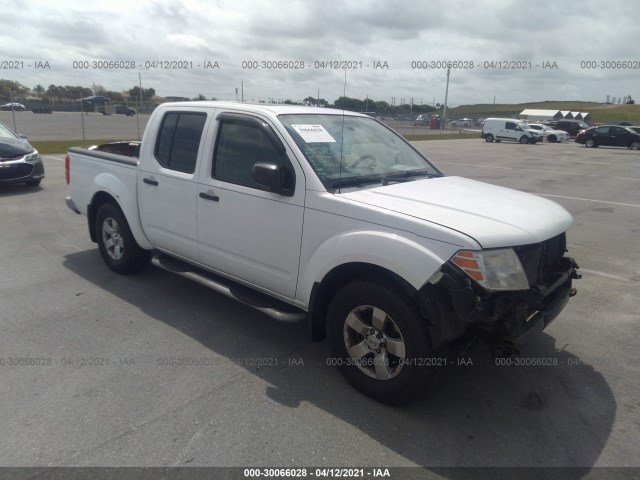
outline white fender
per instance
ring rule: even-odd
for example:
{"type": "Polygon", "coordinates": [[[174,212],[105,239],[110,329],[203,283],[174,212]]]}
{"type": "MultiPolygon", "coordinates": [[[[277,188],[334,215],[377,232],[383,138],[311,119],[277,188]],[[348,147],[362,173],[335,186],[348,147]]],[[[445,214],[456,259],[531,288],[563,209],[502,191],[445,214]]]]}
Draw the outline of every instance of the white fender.
{"type": "Polygon", "coordinates": [[[418,289],[461,247],[443,242],[428,241],[434,248],[427,249],[417,242],[397,234],[377,231],[344,232],[323,242],[311,255],[302,271],[296,297],[308,306],[313,284],[322,281],[326,274],[336,267],[344,264],[361,262],[379,266],[396,274],[418,289]]]}

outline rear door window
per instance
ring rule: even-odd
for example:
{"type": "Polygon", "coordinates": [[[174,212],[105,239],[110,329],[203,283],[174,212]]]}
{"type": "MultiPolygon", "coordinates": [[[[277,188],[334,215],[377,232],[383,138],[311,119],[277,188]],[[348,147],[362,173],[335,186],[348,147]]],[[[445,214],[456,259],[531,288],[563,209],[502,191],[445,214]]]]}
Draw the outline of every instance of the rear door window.
{"type": "Polygon", "coordinates": [[[156,143],[154,154],[157,161],[165,168],[185,173],[194,173],[201,139],[206,117],[206,113],[190,112],[168,112],[163,118],[156,143]]]}

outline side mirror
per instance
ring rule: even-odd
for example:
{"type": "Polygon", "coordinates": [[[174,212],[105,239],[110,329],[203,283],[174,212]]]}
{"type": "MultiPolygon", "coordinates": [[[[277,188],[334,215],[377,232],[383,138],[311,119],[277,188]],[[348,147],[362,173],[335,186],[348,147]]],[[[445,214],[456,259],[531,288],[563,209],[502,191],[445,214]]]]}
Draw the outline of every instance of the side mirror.
{"type": "Polygon", "coordinates": [[[23,134],[18,134],[18,137],[22,139],[25,139],[26,141],[27,137],[27,136],[23,134]]]}
{"type": "Polygon", "coordinates": [[[278,165],[270,163],[255,163],[252,168],[252,177],[255,182],[266,187],[271,191],[279,194],[283,187],[283,183],[282,173],[278,165]]]}

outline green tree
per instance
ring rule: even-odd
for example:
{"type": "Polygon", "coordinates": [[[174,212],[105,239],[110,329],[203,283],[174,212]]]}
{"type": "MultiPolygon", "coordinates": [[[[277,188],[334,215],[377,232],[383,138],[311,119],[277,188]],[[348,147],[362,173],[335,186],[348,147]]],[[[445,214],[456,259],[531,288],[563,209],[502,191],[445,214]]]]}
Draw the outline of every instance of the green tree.
{"type": "Polygon", "coordinates": [[[92,91],[90,88],[79,86],[74,86],[66,85],[68,86],[55,85],[51,84],[46,91],[47,96],[52,100],[61,101],[71,101],[80,99],[92,95],[92,91]]]}
{"type": "Polygon", "coordinates": [[[329,105],[329,104],[325,99],[321,98],[319,99],[311,96],[304,98],[303,103],[304,105],[313,106],[317,106],[324,107],[329,105]]]}
{"type": "Polygon", "coordinates": [[[109,98],[111,98],[112,102],[123,102],[124,98],[120,92],[110,91],[106,91],[104,95],[109,98]]]}
{"type": "Polygon", "coordinates": [[[338,99],[334,101],[334,107],[337,108],[351,111],[358,112],[364,111],[364,102],[358,99],[343,96],[338,98],[338,99]]]}
{"type": "Polygon", "coordinates": [[[23,85],[18,82],[11,80],[0,79],[0,101],[7,102],[12,99],[16,102],[16,99],[20,99],[30,93],[30,89],[23,85]]]}
{"type": "MultiPolygon", "coordinates": [[[[155,94],[155,89],[151,88],[142,88],[142,101],[149,101],[155,94]]],[[[140,97],[140,86],[135,86],[128,91],[131,99],[137,101],[140,97]]]]}
{"type": "Polygon", "coordinates": [[[100,96],[109,96],[105,94],[108,92],[107,91],[102,85],[93,83],[91,88],[92,90],[93,95],[100,96]]]}

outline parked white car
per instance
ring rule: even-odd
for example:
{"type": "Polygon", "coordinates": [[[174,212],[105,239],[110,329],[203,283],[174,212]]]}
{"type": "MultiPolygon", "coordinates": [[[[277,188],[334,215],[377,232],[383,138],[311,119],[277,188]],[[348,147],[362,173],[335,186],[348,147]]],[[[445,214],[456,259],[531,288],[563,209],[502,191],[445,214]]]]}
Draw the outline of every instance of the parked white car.
{"type": "Polygon", "coordinates": [[[542,133],[545,140],[552,143],[566,141],[570,141],[570,135],[566,131],[560,130],[556,130],[546,125],[538,123],[529,123],[528,127],[542,133]]]}

